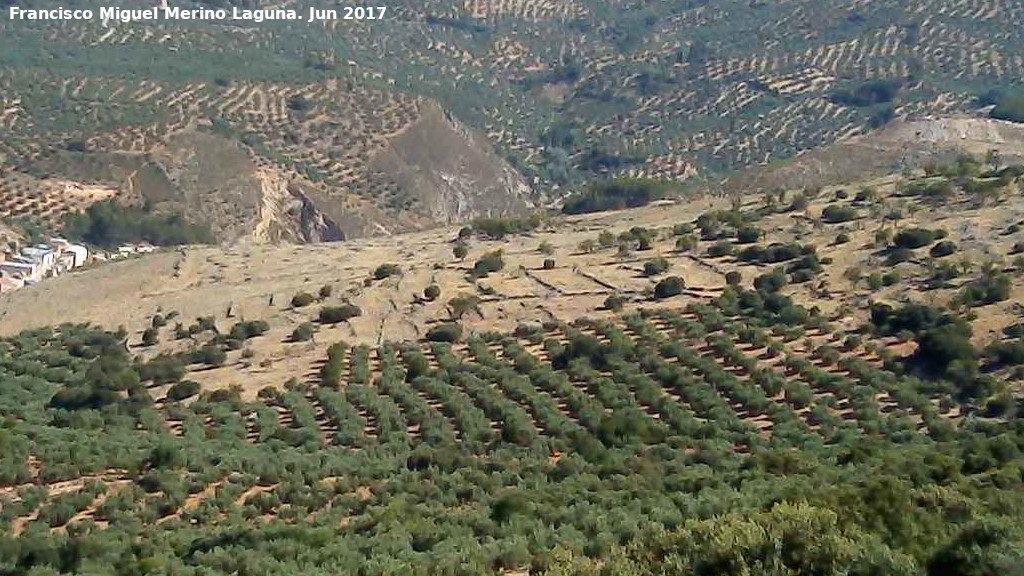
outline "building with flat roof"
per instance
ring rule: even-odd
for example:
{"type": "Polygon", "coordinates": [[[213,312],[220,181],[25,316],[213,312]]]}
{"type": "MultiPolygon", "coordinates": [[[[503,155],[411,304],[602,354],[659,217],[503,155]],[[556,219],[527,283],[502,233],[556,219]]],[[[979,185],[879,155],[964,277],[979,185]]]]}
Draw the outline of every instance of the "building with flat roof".
{"type": "Polygon", "coordinates": [[[24,281],[20,279],[4,276],[0,276],[0,294],[6,293],[24,287],[24,281]]]}
{"type": "Polygon", "coordinates": [[[21,253],[22,258],[40,264],[44,269],[48,270],[52,267],[56,259],[56,252],[48,246],[44,245],[36,245],[38,246],[22,248],[21,253]]]}
{"type": "Polygon", "coordinates": [[[20,261],[20,259],[13,259],[0,263],[0,276],[9,277],[24,280],[37,280],[40,276],[40,265],[30,262],[20,261]]]}

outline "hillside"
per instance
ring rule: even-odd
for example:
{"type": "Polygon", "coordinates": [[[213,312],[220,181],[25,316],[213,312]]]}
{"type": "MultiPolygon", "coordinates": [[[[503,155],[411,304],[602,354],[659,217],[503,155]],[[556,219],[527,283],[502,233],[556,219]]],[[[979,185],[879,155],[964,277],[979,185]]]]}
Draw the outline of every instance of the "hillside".
{"type": "Polygon", "coordinates": [[[755,192],[775,188],[834,186],[854,180],[875,177],[883,177],[896,171],[921,170],[930,165],[952,162],[963,153],[982,157],[994,150],[1007,160],[1019,162],[1024,156],[1024,124],[958,116],[892,123],[870,134],[855,137],[809,152],[788,160],[746,170],[709,186],[715,190],[755,192]]]}
{"type": "MultiPolygon", "coordinates": [[[[240,245],[230,248],[182,248],[98,267],[48,281],[0,300],[0,333],[11,335],[23,329],[68,322],[127,327],[135,347],[155,314],[175,314],[183,324],[200,317],[211,317],[223,332],[239,320],[266,320],[271,331],[250,345],[259,361],[238,372],[235,364],[195,375],[202,382],[223,388],[236,383],[253,392],[311,370],[328,346],[339,339],[353,345],[422,339],[433,326],[449,321],[452,299],[468,296],[479,302],[460,319],[470,333],[511,332],[521,323],[572,322],[581,317],[602,318],[613,313],[604,306],[608,296],[622,296],[626,310],[648,307],[655,284],[667,274],[685,278],[688,296],[703,302],[721,294],[728,273],[738,271],[745,286],[772,269],[771,262],[739,256],[749,246],[817,246],[814,275],[787,289],[796,300],[849,330],[866,321],[868,302],[948,302],[987,261],[1015,272],[1014,253],[1024,242],[1015,231],[1024,218],[1020,181],[1012,176],[998,192],[962,192],[956,200],[910,195],[909,191],[938,188],[944,176],[923,174],[895,175],[814,190],[813,197],[798,189],[750,197],[740,204],[760,236],[731,246],[716,239],[721,223],[682,251],[677,245],[703,214],[730,213],[737,198],[696,197],[628,211],[551,218],[529,233],[496,239],[484,235],[467,242],[468,253],[460,258],[453,253],[459,237],[459,227],[392,237],[307,246],[240,245]],[[942,259],[913,254],[891,271],[899,278],[891,286],[868,288],[868,276],[890,257],[891,243],[899,229],[945,230],[943,241],[956,245],[956,254],[942,259]],[[290,333],[303,322],[315,322],[319,308],[346,302],[356,304],[363,313],[339,326],[327,326],[315,343],[289,344],[290,333]],[[482,278],[473,277],[474,263],[501,250],[503,269],[482,278]],[[649,249],[621,248],[623,235],[638,227],[652,238],[649,249]],[[825,208],[845,205],[854,219],[841,224],[826,224],[825,208]],[[327,285],[332,295],[297,309],[291,303],[292,297],[303,292],[315,295],[327,285]],[[955,277],[935,281],[938,264],[971,267],[955,277]],[[644,264],[663,258],[670,268],[651,276],[644,275],[644,264]],[[397,265],[393,276],[374,278],[381,265],[397,265]],[[422,296],[429,285],[437,285],[441,294],[431,301],[422,296]],[[597,239],[602,232],[612,234],[611,244],[603,249],[597,239]]],[[[974,341],[982,345],[1016,320],[1016,281],[1007,301],[979,309],[974,341]]],[[[168,326],[159,346],[144,352],[147,356],[195,342],[172,339],[168,326]]],[[[786,263],[802,257],[796,252],[777,262],[786,263]]]]}
{"type": "MultiPolygon", "coordinates": [[[[384,6],[321,4],[357,20],[11,20],[20,8],[55,7],[57,0],[0,1],[0,576],[1022,576],[1024,546],[1024,46],[1020,0],[392,0],[384,6]]],[[[172,0],[170,9],[309,10],[297,0],[172,0]]],[[[152,0],[121,0],[123,8],[152,7],[152,0]]],[[[97,7],[100,0],[73,0],[71,8],[97,7]]]]}
{"type": "Polygon", "coordinates": [[[104,563],[127,575],[158,563],[181,571],[307,573],[342,556],[348,574],[387,574],[414,565],[424,574],[594,574],[659,574],[668,561],[689,567],[718,566],[708,574],[739,575],[767,561],[789,568],[771,574],[810,573],[819,560],[836,576],[857,568],[887,574],[989,574],[1020,563],[1024,540],[1019,528],[1024,441],[1019,430],[1024,347],[1020,344],[1024,207],[1020,166],[987,166],[964,156],[952,165],[814,191],[775,192],[763,197],[695,198],[618,212],[518,221],[485,220],[466,227],[302,247],[254,245],[169,250],[84,270],[0,297],[0,409],[4,416],[0,493],[3,561],[12,574],[43,568],[80,574],[104,563]],[[719,545],[720,539],[752,531],[750,538],[719,545]],[[800,542],[812,542],[816,556],[802,556],[800,542]]]}
{"type": "MultiPolygon", "coordinates": [[[[314,225],[286,216],[278,225],[258,227],[257,238],[314,239],[413,230],[477,215],[507,213],[530,203],[543,204],[593,179],[620,172],[712,183],[738,170],[796,156],[860,136],[894,121],[915,121],[953,114],[986,115],[995,90],[1010,88],[1024,66],[1016,24],[1022,9],[1014,3],[935,0],[911,6],[891,0],[821,2],[627,2],[620,0],[467,1],[391,2],[384,20],[336,21],[311,27],[306,22],[83,22],[0,21],[0,186],[19,195],[4,209],[12,215],[35,215],[48,222],[97,195],[124,192],[127,175],[110,167],[162,149],[199,131],[234,141],[278,193],[247,185],[244,197],[269,196],[264,214],[280,214],[280,190],[289,190],[296,211],[315,211],[314,225]]],[[[207,220],[230,241],[236,224],[186,203],[189,217],[207,220]]],[[[289,0],[278,7],[307,8],[289,0]]]]}

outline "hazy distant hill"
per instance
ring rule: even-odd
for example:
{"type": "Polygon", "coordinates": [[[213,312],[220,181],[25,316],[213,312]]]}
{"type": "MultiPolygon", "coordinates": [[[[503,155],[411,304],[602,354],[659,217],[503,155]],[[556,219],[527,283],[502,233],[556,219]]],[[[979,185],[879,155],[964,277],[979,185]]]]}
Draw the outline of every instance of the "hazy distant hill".
{"type": "MultiPolygon", "coordinates": [[[[0,210],[33,214],[44,210],[30,203],[39,185],[10,185],[13,169],[38,179],[58,177],[121,188],[125,183],[102,168],[97,152],[151,153],[179,133],[200,130],[241,142],[257,166],[304,192],[291,198],[300,204],[310,201],[347,235],[365,234],[380,225],[395,231],[488,212],[513,210],[548,198],[601,174],[626,172],[673,178],[714,176],[793,155],[863,133],[890,121],[973,110],[989,100],[977,97],[1010,84],[1024,72],[1022,39],[1016,29],[1024,10],[1017,2],[938,0],[910,3],[892,0],[820,2],[816,0],[689,2],[598,0],[401,0],[389,3],[385,20],[308,25],[304,22],[208,23],[0,22],[0,154],[5,198],[17,187],[26,198],[0,210]],[[381,159],[436,106],[450,116],[447,125],[488,156],[465,162],[455,148],[445,168],[475,166],[463,172],[410,175],[381,159]],[[352,212],[379,214],[348,225],[352,212]],[[468,187],[478,191],[477,201],[462,198],[468,187]],[[509,175],[509,165],[525,177],[520,181],[509,175]]],[[[68,208],[53,193],[40,200],[52,214],[68,208]]],[[[306,5],[279,4],[306,13],[306,5]]],[[[429,141],[405,136],[405,143],[429,141]]]]}

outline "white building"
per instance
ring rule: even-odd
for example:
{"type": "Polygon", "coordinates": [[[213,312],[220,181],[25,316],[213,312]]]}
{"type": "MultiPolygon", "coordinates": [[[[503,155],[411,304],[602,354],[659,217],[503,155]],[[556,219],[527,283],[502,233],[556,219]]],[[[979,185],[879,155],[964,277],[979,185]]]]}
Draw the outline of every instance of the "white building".
{"type": "Polygon", "coordinates": [[[88,250],[83,246],[73,244],[61,238],[52,238],[49,243],[22,248],[18,254],[0,254],[0,291],[5,292],[36,283],[50,276],[55,276],[85,264],[89,256],[88,250]]]}
{"type": "Polygon", "coordinates": [[[55,251],[45,244],[41,244],[33,247],[28,247],[21,250],[20,258],[24,261],[34,263],[41,269],[41,273],[45,275],[51,270],[56,262],[57,254],[55,251]]]}
{"type": "Polygon", "coordinates": [[[87,248],[80,245],[72,244],[67,247],[66,251],[72,253],[74,256],[73,260],[75,268],[85,265],[88,259],[89,253],[87,248]]]}
{"type": "Polygon", "coordinates": [[[57,237],[50,239],[50,247],[61,256],[70,255],[71,268],[76,268],[82,266],[87,263],[89,253],[86,247],[72,243],[65,239],[57,237]]]}
{"type": "Polygon", "coordinates": [[[156,248],[149,244],[129,244],[127,245],[123,245],[118,248],[118,252],[119,256],[123,257],[135,254],[147,254],[153,252],[156,248]]]}
{"type": "Polygon", "coordinates": [[[42,276],[40,267],[36,264],[23,261],[19,259],[10,260],[0,263],[0,275],[10,278],[18,279],[24,281],[36,281],[42,276]]]}
{"type": "Polygon", "coordinates": [[[14,278],[5,276],[0,276],[0,294],[6,293],[24,287],[24,281],[18,278],[14,278]]]}

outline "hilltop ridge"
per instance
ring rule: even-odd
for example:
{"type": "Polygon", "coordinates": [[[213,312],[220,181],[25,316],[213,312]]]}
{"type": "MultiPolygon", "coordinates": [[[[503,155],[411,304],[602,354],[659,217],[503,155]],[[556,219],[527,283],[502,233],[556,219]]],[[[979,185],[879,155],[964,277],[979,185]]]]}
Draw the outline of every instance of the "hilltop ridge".
{"type": "MultiPolygon", "coordinates": [[[[288,181],[289,199],[277,193],[256,222],[294,211],[277,226],[259,225],[260,237],[305,240],[416,230],[478,215],[508,213],[529,204],[546,205],[595,180],[624,175],[716,183],[747,168],[807,156],[837,143],[852,142],[890,124],[959,115],[982,117],[1013,93],[1013,79],[1021,76],[1020,40],[1013,27],[1022,10],[1012,3],[935,0],[912,7],[895,0],[820,2],[805,0],[750,4],[746,1],[629,4],[620,0],[473,1],[403,0],[389,5],[386,20],[340,21],[314,27],[299,22],[211,23],[0,22],[0,85],[5,90],[0,105],[0,190],[19,199],[0,207],[0,215],[30,215],[50,223],[94,200],[51,185],[59,180],[102,195],[118,195],[138,157],[158,155],[181,135],[200,131],[242,147],[262,173],[288,181]]],[[[187,215],[232,234],[235,223],[187,202],[187,215]]],[[[261,194],[257,185],[244,191],[245,198],[261,194]]],[[[853,145],[858,159],[873,160],[853,145]]]]}

